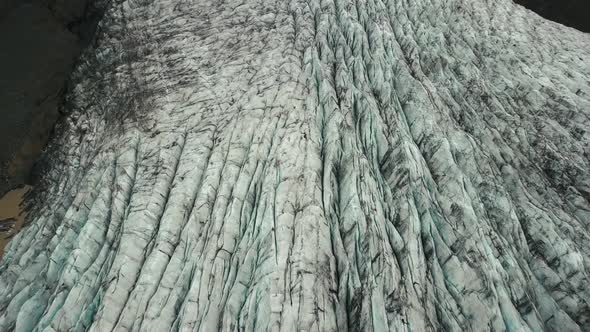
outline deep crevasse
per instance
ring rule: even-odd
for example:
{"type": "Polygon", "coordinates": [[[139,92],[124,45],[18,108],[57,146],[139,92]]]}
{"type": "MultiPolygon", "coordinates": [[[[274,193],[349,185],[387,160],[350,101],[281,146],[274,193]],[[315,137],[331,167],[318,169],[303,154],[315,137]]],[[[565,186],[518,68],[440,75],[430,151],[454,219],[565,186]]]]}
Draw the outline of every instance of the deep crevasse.
{"type": "Polygon", "coordinates": [[[507,0],[387,0],[129,1],[114,1],[101,24],[95,48],[87,52],[74,77],[76,84],[63,109],[68,113],[45,157],[44,188],[31,200],[30,225],[12,241],[0,265],[0,331],[53,331],[282,330],[286,331],[403,330],[578,331],[590,329],[590,36],[545,20],[507,0]]]}

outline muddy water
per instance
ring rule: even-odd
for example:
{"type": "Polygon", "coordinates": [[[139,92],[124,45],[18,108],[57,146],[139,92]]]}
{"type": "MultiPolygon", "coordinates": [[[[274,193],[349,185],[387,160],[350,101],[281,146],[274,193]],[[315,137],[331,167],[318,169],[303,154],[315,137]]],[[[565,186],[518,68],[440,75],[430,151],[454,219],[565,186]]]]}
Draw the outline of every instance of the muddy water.
{"type": "Polygon", "coordinates": [[[22,204],[25,194],[32,188],[29,186],[25,186],[13,190],[5,194],[0,200],[0,220],[12,218],[16,219],[16,222],[12,230],[6,233],[0,233],[0,257],[3,255],[5,246],[13,235],[20,230],[23,225],[25,219],[26,213],[23,208],[21,202],[22,204]]]}

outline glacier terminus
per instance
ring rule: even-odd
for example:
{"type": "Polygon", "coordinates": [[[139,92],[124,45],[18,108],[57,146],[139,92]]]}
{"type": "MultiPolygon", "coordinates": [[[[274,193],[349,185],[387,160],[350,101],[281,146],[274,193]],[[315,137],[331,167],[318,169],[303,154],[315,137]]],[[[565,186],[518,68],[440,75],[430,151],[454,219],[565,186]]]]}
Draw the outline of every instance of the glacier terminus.
{"type": "Polygon", "coordinates": [[[78,62],[54,136],[40,161],[42,177],[27,202],[27,225],[11,240],[0,262],[0,331],[590,331],[590,35],[547,20],[507,0],[111,0],[93,42],[78,62]]]}

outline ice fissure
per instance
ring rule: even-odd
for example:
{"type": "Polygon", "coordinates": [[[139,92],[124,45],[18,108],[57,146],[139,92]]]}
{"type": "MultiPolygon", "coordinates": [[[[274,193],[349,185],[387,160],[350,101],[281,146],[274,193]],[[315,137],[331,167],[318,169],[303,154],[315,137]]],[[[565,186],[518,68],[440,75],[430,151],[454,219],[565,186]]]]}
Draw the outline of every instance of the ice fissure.
{"type": "Polygon", "coordinates": [[[74,73],[75,84],[64,107],[65,117],[45,155],[42,183],[29,201],[29,224],[12,240],[0,264],[0,331],[205,331],[226,330],[343,331],[347,330],[402,331],[584,331],[590,328],[590,35],[545,20],[508,0],[242,0],[238,1],[114,0],[99,25],[98,37],[74,73]]]}

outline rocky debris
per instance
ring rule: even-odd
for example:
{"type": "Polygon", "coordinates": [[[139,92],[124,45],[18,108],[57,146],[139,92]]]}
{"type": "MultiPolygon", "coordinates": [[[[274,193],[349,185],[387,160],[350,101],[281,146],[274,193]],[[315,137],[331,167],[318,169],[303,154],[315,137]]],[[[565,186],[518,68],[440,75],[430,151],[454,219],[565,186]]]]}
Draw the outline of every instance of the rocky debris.
{"type": "Polygon", "coordinates": [[[103,20],[94,51],[86,54],[74,74],[75,85],[66,100],[67,117],[57,125],[56,136],[43,158],[40,186],[29,202],[29,225],[10,242],[0,266],[0,330],[26,331],[210,331],[225,330],[344,331],[586,331],[590,330],[590,201],[590,35],[550,22],[507,0],[340,0],[172,1],[114,1],[103,20]]]}
{"type": "Polygon", "coordinates": [[[5,233],[10,231],[12,229],[16,222],[16,219],[12,218],[7,218],[9,219],[4,219],[0,220],[0,231],[0,235],[2,235],[1,233],[5,233]]]}

